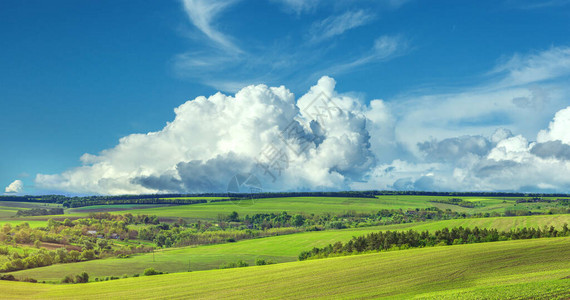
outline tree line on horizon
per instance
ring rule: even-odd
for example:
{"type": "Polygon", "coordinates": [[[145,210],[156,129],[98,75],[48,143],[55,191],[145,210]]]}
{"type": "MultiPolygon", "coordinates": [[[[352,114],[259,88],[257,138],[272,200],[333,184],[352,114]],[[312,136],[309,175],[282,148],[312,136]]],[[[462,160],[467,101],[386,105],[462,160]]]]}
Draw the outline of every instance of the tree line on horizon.
{"type": "MultiPolygon", "coordinates": [[[[103,195],[83,196],[47,195],[34,196],[32,195],[18,196],[0,196],[0,201],[47,203],[61,204],[67,208],[71,208],[95,205],[126,204],[165,204],[180,205],[239,200],[239,199],[297,197],[339,197],[372,198],[379,196],[393,195],[410,196],[433,196],[456,197],[468,196],[491,197],[521,197],[525,198],[532,197],[532,199],[518,199],[522,202],[536,202],[545,197],[570,197],[570,194],[554,193],[546,193],[542,194],[536,193],[492,192],[441,192],[419,191],[387,191],[372,190],[368,191],[348,191],[326,192],[279,192],[245,193],[240,194],[234,193],[204,193],[182,194],[153,194],[104,196],[103,195]],[[179,198],[188,198],[190,197],[199,199],[176,199],[179,198]],[[221,198],[223,199],[207,199],[213,197],[221,198]],[[200,200],[199,197],[205,197],[200,200]]],[[[558,199],[567,201],[569,199],[558,199]]]]}

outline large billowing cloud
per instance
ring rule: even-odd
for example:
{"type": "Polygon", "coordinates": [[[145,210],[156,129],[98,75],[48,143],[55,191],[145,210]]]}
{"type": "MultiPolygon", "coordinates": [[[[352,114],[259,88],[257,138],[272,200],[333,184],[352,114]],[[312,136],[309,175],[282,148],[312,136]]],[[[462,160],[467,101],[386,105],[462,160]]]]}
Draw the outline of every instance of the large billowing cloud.
{"type": "Polygon", "coordinates": [[[16,180],[11,183],[5,188],[5,193],[19,193],[23,192],[23,182],[20,180],[16,180]]]}
{"type": "Polygon", "coordinates": [[[280,190],[304,190],[320,188],[347,188],[351,181],[360,179],[374,164],[374,157],[370,150],[366,119],[362,113],[364,108],[355,98],[339,95],[335,92],[335,80],[324,76],[313,88],[296,103],[294,95],[284,87],[250,86],[244,88],[233,97],[218,93],[208,98],[200,97],[185,103],[175,109],[176,117],[160,131],[126,136],[120,140],[118,145],[97,155],[86,154],[81,158],[83,166],[55,175],[37,175],[36,181],[41,187],[78,193],[94,193],[109,194],[175,192],[224,192],[231,177],[238,173],[254,173],[264,181],[264,188],[280,190]]]}
{"type": "Polygon", "coordinates": [[[570,178],[564,175],[570,171],[570,147],[566,130],[570,115],[570,107],[560,110],[546,129],[539,132],[537,142],[530,142],[520,134],[515,136],[507,129],[498,127],[490,135],[467,135],[438,139],[431,135],[409,147],[410,140],[397,136],[397,127],[410,122],[407,118],[397,118],[383,100],[373,100],[367,105],[352,96],[339,94],[335,90],[335,80],[324,76],[304,95],[297,100],[285,87],[249,86],[244,88],[233,97],[218,93],[208,98],[200,97],[185,103],[175,109],[176,117],[160,131],[143,134],[135,134],[122,138],[117,146],[103,151],[97,155],[86,154],[81,158],[83,166],[55,175],[37,175],[36,181],[41,187],[77,193],[121,194],[134,193],[189,192],[224,192],[230,179],[237,174],[255,173],[267,190],[372,189],[423,190],[498,190],[505,191],[528,190],[567,191],[570,187],[570,178]]]}
{"type": "Polygon", "coordinates": [[[43,188],[74,193],[120,194],[178,192],[224,192],[231,178],[238,173],[251,173],[257,176],[266,191],[373,189],[484,191],[533,191],[570,192],[570,116],[568,80],[570,65],[565,64],[570,54],[567,48],[554,48],[528,57],[517,56],[490,74],[499,77],[490,83],[463,89],[455,93],[407,95],[387,101],[377,99],[367,102],[352,94],[340,94],[335,89],[336,82],[330,77],[323,77],[304,95],[297,98],[286,88],[251,84],[230,97],[221,93],[188,101],[175,109],[176,118],[159,131],[126,136],[114,147],[96,155],[86,154],[81,158],[83,165],[60,174],[36,176],[36,184],[43,188]],[[550,60],[563,61],[562,67],[550,60]],[[541,76],[531,76],[533,71],[539,72],[541,76]]]}

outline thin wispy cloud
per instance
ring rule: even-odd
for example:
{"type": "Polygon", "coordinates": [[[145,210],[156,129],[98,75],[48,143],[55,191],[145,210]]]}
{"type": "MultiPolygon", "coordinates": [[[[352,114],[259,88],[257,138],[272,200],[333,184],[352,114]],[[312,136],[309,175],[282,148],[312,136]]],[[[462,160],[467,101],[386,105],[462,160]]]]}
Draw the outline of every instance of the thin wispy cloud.
{"type": "Polygon", "coordinates": [[[536,82],[547,81],[552,79],[570,75],[570,47],[554,47],[548,50],[536,53],[525,55],[516,54],[498,66],[488,74],[506,74],[505,78],[499,82],[499,86],[513,86],[526,84],[536,82]]]}
{"type": "Polygon", "coordinates": [[[312,11],[318,6],[321,1],[319,0],[270,0],[273,2],[280,3],[285,9],[287,11],[295,13],[298,15],[303,13],[312,11]]]}
{"type": "Polygon", "coordinates": [[[405,54],[409,51],[409,44],[407,40],[401,36],[391,36],[385,35],[376,39],[373,46],[370,50],[359,57],[353,58],[347,62],[336,63],[329,67],[314,74],[313,77],[318,76],[318,74],[328,74],[337,75],[349,72],[366,65],[386,61],[405,54]]]}
{"type": "Polygon", "coordinates": [[[349,30],[366,24],[374,19],[374,15],[363,10],[357,10],[355,11],[348,11],[340,15],[328,17],[313,24],[310,31],[310,42],[317,43],[331,38],[340,35],[349,30]]]}
{"type": "MultiPolygon", "coordinates": [[[[307,34],[299,36],[300,40],[282,39],[277,36],[274,43],[256,43],[256,37],[244,32],[231,38],[214,29],[223,25],[225,20],[221,17],[221,13],[228,10],[230,6],[240,0],[219,0],[208,2],[197,0],[184,0],[184,9],[193,24],[218,47],[205,47],[199,44],[193,49],[175,56],[173,60],[174,71],[179,77],[197,80],[205,85],[227,92],[237,92],[242,85],[262,83],[287,83],[294,88],[306,88],[307,84],[326,74],[335,75],[346,73],[365,65],[385,61],[403,54],[407,49],[407,40],[397,36],[385,36],[369,41],[375,44],[368,50],[357,49],[351,52],[335,52],[335,48],[339,46],[335,41],[335,37],[349,34],[352,29],[372,23],[377,19],[372,9],[351,9],[347,7],[344,12],[337,12],[318,21],[314,21],[305,26],[307,34]],[[239,48],[233,43],[238,40],[244,48],[239,48]]],[[[319,5],[319,1],[277,1],[300,13],[310,9],[316,9],[319,5]]],[[[393,7],[396,3],[383,3],[393,7]]],[[[404,2],[397,1],[399,6],[404,2]]]]}
{"type": "Polygon", "coordinates": [[[513,128],[528,138],[536,134],[537,129],[547,123],[557,111],[568,105],[569,89],[564,78],[569,73],[539,70],[549,70],[560,62],[566,51],[566,47],[558,47],[527,55],[515,54],[486,74],[494,81],[473,84],[442,93],[420,93],[398,97],[392,101],[392,110],[396,112],[398,123],[396,130],[396,139],[411,152],[420,157],[418,144],[426,140],[426,132],[430,132],[428,137],[442,140],[463,135],[491,135],[498,127],[513,128]],[[535,73],[542,74],[550,72],[548,76],[529,76],[535,73]]]}
{"type": "Polygon", "coordinates": [[[240,0],[182,0],[183,6],[186,13],[193,25],[209,38],[213,42],[227,50],[238,53],[242,52],[240,48],[233,43],[230,38],[216,29],[213,24],[216,18],[226,9],[240,0]]]}

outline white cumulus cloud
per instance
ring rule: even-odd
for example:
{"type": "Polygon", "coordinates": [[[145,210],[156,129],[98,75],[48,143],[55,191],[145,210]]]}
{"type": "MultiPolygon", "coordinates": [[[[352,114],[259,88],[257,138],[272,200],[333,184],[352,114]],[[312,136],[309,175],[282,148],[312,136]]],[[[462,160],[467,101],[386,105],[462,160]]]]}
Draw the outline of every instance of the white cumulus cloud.
{"type": "Polygon", "coordinates": [[[551,121],[548,130],[542,130],[538,133],[537,140],[538,142],[542,142],[553,141],[558,140],[566,144],[570,145],[570,106],[566,108],[557,112],[552,122],[551,121]]]}
{"type": "Polygon", "coordinates": [[[161,130],[144,134],[133,134],[122,138],[117,146],[103,151],[97,155],[85,154],[81,159],[84,165],[59,174],[49,175],[37,174],[36,183],[42,187],[79,193],[120,194],[169,192],[224,192],[230,178],[237,173],[257,172],[257,176],[264,179],[264,188],[286,190],[326,188],[341,189],[360,176],[374,164],[374,157],[369,148],[369,135],[366,129],[366,119],[361,112],[363,108],[355,98],[336,94],[334,79],[324,76],[310,91],[295,103],[295,96],[284,87],[270,87],[259,85],[245,87],[232,97],[219,93],[209,97],[199,97],[183,104],[175,109],[176,117],[161,130]]]}
{"type": "MultiPolygon", "coordinates": [[[[284,86],[252,85],[242,88],[233,96],[220,93],[187,101],[175,109],[176,117],[161,130],[123,137],[116,146],[96,154],[86,154],[81,157],[82,165],[59,174],[38,174],[35,181],[38,187],[75,193],[120,194],[176,192],[224,192],[230,179],[237,173],[253,173],[261,180],[264,189],[272,191],[342,189],[450,190],[463,191],[528,191],[569,192],[570,188],[570,110],[567,103],[570,94],[564,72],[557,72],[545,83],[543,77],[522,76],[529,69],[543,70],[554,67],[552,60],[557,60],[566,48],[554,48],[518,60],[519,67],[509,67],[503,78],[525,78],[500,87],[494,83],[466,88],[455,92],[427,94],[408,94],[386,101],[379,99],[365,101],[357,96],[337,92],[335,79],[324,76],[305,94],[297,98],[284,86]]],[[[403,40],[387,36],[378,39],[370,55],[353,63],[370,62],[399,53],[403,40]]]]}
{"type": "Polygon", "coordinates": [[[8,185],[5,189],[5,192],[8,193],[19,193],[23,192],[23,182],[20,180],[14,180],[13,182],[8,185]]]}

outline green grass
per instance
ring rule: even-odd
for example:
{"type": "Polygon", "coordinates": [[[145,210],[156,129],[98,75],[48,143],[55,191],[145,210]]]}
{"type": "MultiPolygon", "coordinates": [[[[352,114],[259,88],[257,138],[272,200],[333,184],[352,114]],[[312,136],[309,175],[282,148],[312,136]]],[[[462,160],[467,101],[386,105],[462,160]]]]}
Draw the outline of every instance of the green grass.
{"type": "MultiPolygon", "coordinates": [[[[38,217],[16,217],[17,210],[27,210],[33,208],[48,208],[61,207],[61,205],[55,204],[34,203],[28,202],[20,202],[4,201],[0,201],[0,224],[8,223],[13,224],[19,224],[23,222],[28,222],[31,227],[37,227],[44,226],[45,222],[39,222],[38,217]]],[[[45,216],[40,218],[47,220],[45,216]]]]}
{"type": "Polygon", "coordinates": [[[17,219],[7,220],[1,220],[0,222],[0,226],[2,226],[5,224],[10,224],[13,226],[18,225],[23,223],[27,223],[29,224],[31,228],[46,227],[47,225],[47,221],[39,220],[33,220],[21,219],[15,218],[17,219]]]}
{"type": "MultiPolygon", "coordinates": [[[[208,219],[216,219],[220,214],[228,215],[235,210],[242,216],[260,213],[279,213],[286,211],[291,214],[301,213],[310,214],[337,214],[352,211],[363,213],[374,213],[382,209],[409,209],[435,207],[469,213],[486,212],[503,212],[506,207],[514,207],[515,201],[511,199],[504,203],[502,198],[461,197],[466,200],[480,202],[484,206],[473,208],[465,208],[455,205],[429,202],[433,200],[446,199],[450,197],[430,196],[379,196],[375,198],[320,197],[296,197],[256,199],[248,205],[237,205],[231,201],[153,208],[145,208],[129,210],[131,214],[141,214],[156,215],[165,218],[208,219]]],[[[71,210],[72,215],[80,212],[71,210]]],[[[520,203],[516,207],[523,208],[520,203]]],[[[543,204],[542,210],[547,207],[543,204]]]]}
{"type": "Polygon", "coordinates": [[[553,226],[560,229],[566,222],[570,225],[570,215],[566,214],[561,215],[536,215],[532,216],[510,217],[475,218],[461,219],[456,219],[434,222],[411,223],[412,229],[421,231],[426,230],[434,230],[441,229],[442,227],[449,227],[449,228],[462,226],[464,227],[495,228],[499,230],[508,230],[516,228],[529,227],[534,227],[553,226]]]}
{"type": "Polygon", "coordinates": [[[272,198],[256,199],[252,205],[237,205],[230,201],[208,203],[143,209],[131,210],[130,213],[135,214],[142,214],[155,215],[165,218],[208,219],[215,220],[220,214],[228,215],[235,210],[242,216],[260,213],[279,213],[286,211],[291,214],[300,213],[313,213],[317,214],[330,213],[341,213],[351,210],[355,210],[359,212],[368,212],[377,211],[382,205],[378,199],[368,198],[344,198],[322,197],[296,197],[292,198],[272,198]]]}
{"type": "MultiPolygon", "coordinates": [[[[145,205],[135,204],[113,205],[100,205],[77,208],[66,210],[66,215],[33,217],[26,219],[35,220],[46,220],[50,218],[71,218],[86,217],[89,212],[107,212],[155,215],[171,220],[182,218],[189,220],[195,220],[199,219],[214,220],[220,215],[228,215],[235,210],[242,216],[263,213],[280,213],[285,211],[291,214],[299,213],[320,215],[328,213],[333,214],[338,214],[352,211],[360,213],[374,213],[382,209],[409,209],[434,207],[472,214],[477,213],[502,213],[507,209],[518,209],[545,212],[557,204],[539,203],[516,203],[515,198],[493,197],[461,197],[461,199],[481,204],[472,209],[449,204],[430,202],[434,200],[445,200],[453,197],[445,196],[437,196],[387,195],[374,198],[326,197],[293,197],[256,199],[252,202],[245,201],[243,205],[236,205],[233,201],[214,202],[186,205],[145,205]]],[[[0,207],[0,222],[14,215],[17,209],[6,207],[0,207]],[[8,209],[4,213],[2,209],[8,209]]],[[[185,197],[179,199],[204,199],[200,197],[185,197]]],[[[223,199],[223,197],[209,197],[210,200],[223,199]]],[[[37,207],[38,204],[23,204],[37,207]]]]}
{"type": "Polygon", "coordinates": [[[18,210],[14,208],[0,207],[0,220],[9,220],[15,216],[18,210]]]}
{"type": "MultiPolygon", "coordinates": [[[[540,203],[516,203],[515,198],[481,197],[460,197],[465,200],[480,203],[480,206],[473,208],[466,208],[455,205],[430,202],[430,201],[452,198],[439,196],[399,196],[389,195],[372,198],[328,197],[293,197],[256,199],[243,205],[237,205],[231,201],[176,206],[158,207],[143,207],[136,209],[128,208],[130,213],[137,214],[157,215],[163,218],[209,219],[214,221],[220,214],[227,215],[234,211],[238,212],[241,216],[263,213],[279,213],[286,211],[291,214],[301,213],[318,215],[327,213],[336,214],[352,211],[363,213],[374,213],[382,209],[408,209],[437,207],[444,210],[449,209],[460,212],[471,213],[503,213],[507,208],[540,211],[545,212],[556,204],[540,203]]],[[[80,210],[70,210],[71,215],[84,216],[80,210]]]]}
{"type": "Polygon", "coordinates": [[[170,205],[150,204],[111,204],[109,205],[98,205],[81,207],[69,209],[66,213],[73,214],[77,212],[81,213],[86,212],[107,212],[118,211],[138,209],[154,209],[158,207],[166,207],[170,205]]]}
{"type": "Polygon", "coordinates": [[[416,249],[297,262],[265,266],[161,275],[79,285],[47,285],[10,282],[0,282],[3,298],[84,299],[201,298],[374,298],[408,299],[415,297],[433,299],[478,299],[487,298],[504,299],[525,297],[541,299],[566,298],[570,297],[570,279],[563,279],[570,275],[570,238],[546,238],[548,239],[525,240],[416,249]]]}
{"type": "Polygon", "coordinates": [[[152,254],[140,255],[125,259],[114,258],[69,264],[59,264],[46,267],[14,272],[13,274],[20,277],[30,277],[40,280],[57,281],[69,273],[79,273],[85,270],[94,277],[131,275],[137,273],[142,273],[146,268],[153,267],[158,270],[170,272],[187,272],[190,263],[190,270],[205,270],[217,268],[224,263],[244,260],[253,266],[256,258],[266,258],[281,262],[289,262],[297,260],[298,254],[302,251],[324,246],[337,241],[349,241],[352,237],[382,230],[436,230],[445,227],[463,226],[465,227],[496,228],[500,230],[508,230],[512,228],[521,227],[554,226],[560,229],[564,223],[570,223],[570,215],[543,216],[508,217],[500,218],[468,219],[449,220],[427,223],[413,223],[384,226],[314,232],[309,232],[241,241],[233,243],[193,247],[173,248],[155,251],[154,260],[152,254]]]}
{"type": "Polygon", "coordinates": [[[218,200],[229,199],[229,197],[178,197],[164,198],[162,197],[159,199],[164,200],[218,200]]]}

